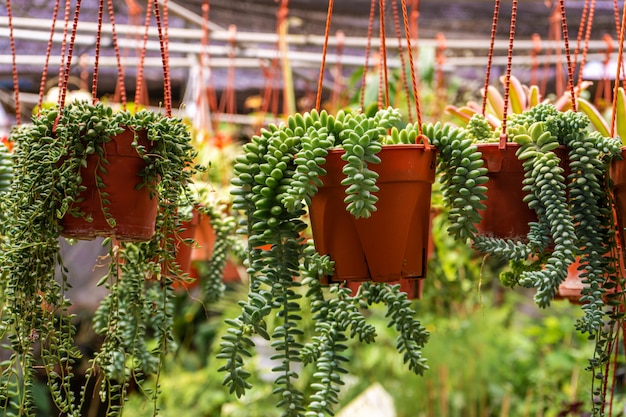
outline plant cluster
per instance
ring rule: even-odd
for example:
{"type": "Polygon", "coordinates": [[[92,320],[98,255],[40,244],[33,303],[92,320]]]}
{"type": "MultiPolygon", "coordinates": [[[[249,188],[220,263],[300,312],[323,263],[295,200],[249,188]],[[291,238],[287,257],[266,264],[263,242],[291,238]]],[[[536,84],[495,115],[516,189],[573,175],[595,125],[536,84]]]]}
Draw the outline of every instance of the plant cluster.
{"type": "MultiPolygon", "coordinates": [[[[621,139],[610,138],[589,129],[590,120],[586,114],[572,111],[559,111],[556,106],[548,103],[539,103],[522,112],[512,114],[507,121],[507,139],[520,145],[516,155],[522,161],[525,177],[523,184],[526,192],[525,202],[536,212],[538,220],[530,224],[529,235],[517,240],[501,239],[477,234],[471,225],[467,225],[465,216],[457,217],[451,230],[461,228],[469,232],[463,237],[471,240],[474,247],[480,251],[511,262],[511,270],[502,274],[503,283],[509,286],[520,285],[537,289],[534,299],[540,307],[548,307],[559,291],[559,286],[568,275],[568,268],[576,259],[579,263],[580,276],[585,285],[580,300],[584,314],[577,322],[577,329],[596,339],[596,352],[590,363],[590,368],[598,379],[603,380],[603,372],[598,372],[608,359],[605,350],[614,336],[613,330],[622,317],[613,307],[623,302],[622,283],[617,266],[614,217],[609,186],[608,170],[610,162],[621,153],[621,139]],[[561,148],[568,157],[562,159],[557,152],[561,148]]],[[[444,196],[451,195],[460,201],[465,194],[468,212],[479,209],[484,196],[469,189],[476,183],[472,179],[459,177],[467,171],[457,161],[450,166],[445,165],[450,159],[442,149],[444,189],[444,196]]],[[[472,115],[467,127],[467,133],[473,143],[492,141],[498,134],[480,114],[472,115]]],[[[457,140],[454,152],[460,156],[470,145],[457,140]]],[[[594,392],[594,398],[602,398],[602,383],[594,392]]],[[[600,412],[602,401],[598,400],[595,411],[600,412]]],[[[470,223],[475,224],[480,219],[477,213],[470,223]]],[[[434,141],[441,151],[442,140],[434,141]]]]}
{"type": "MultiPolygon", "coordinates": [[[[167,236],[181,225],[177,207],[196,168],[193,163],[194,154],[187,129],[181,121],[148,111],[114,113],[111,108],[100,103],[73,102],[62,109],[50,108],[33,117],[32,124],[16,127],[9,138],[14,142],[14,177],[6,203],[6,222],[0,266],[3,292],[0,331],[7,342],[2,347],[10,352],[10,359],[2,364],[1,406],[5,411],[28,416],[35,415],[32,390],[39,368],[46,375],[55,407],[65,415],[80,415],[86,392],[80,398],[70,389],[75,365],[82,356],[74,344],[75,331],[70,310],[71,304],[64,293],[72,283],[60,255],[58,241],[62,232],[61,219],[68,215],[89,217],[89,213],[81,213],[75,204],[83,187],[80,171],[90,155],[97,154],[99,162],[96,177],[107,170],[107,158],[102,146],[125,127],[135,131],[146,129],[150,145],[149,150],[135,140],[133,145],[146,164],[140,186],[150,188],[153,198],[158,199],[158,214],[155,234],[150,241],[142,243],[118,243],[111,246],[109,274],[100,282],[110,287],[110,293],[97,315],[95,328],[105,336],[102,348],[93,360],[90,375],[97,375],[102,401],[109,403],[109,415],[116,415],[123,404],[124,395],[131,381],[158,369],[158,359],[171,345],[170,329],[171,310],[168,306],[170,277],[162,272],[162,266],[174,263],[173,240],[167,236]],[[147,333],[158,341],[156,351],[145,346],[147,333]],[[60,280],[54,279],[57,266],[60,270],[60,280]]],[[[97,180],[104,211],[109,203],[103,182],[97,180]]],[[[108,217],[109,224],[114,224],[115,219],[108,217]]]]}
{"type": "Polygon", "coordinates": [[[278,126],[271,125],[243,147],[244,154],[237,159],[233,182],[233,207],[244,212],[241,232],[248,236],[247,270],[250,278],[250,287],[247,301],[240,302],[242,309],[240,317],[227,320],[230,328],[224,337],[218,357],[226,361],[220,370],[226,373],[224,382],[237,396],[241,396],[251,387],[245,359],[251,355],[253,334],[269,340],[276,353],[272,358],[281,364],[273,369],[276,375],[274,391],[285,416],[312,416],[331,414],[346,370],[345,341],[357,337],[364,342],[373,342],[375,335],[373,327],[365,322],[363,310],[373,303],[382,303],[388,306],[389,324],[399,331],[397,348],[413,372],[421,373],[427,368],[420,352],[429,334],[413,316],[414,312],[404,294],[397,287],[384,284],[366,284],[353,296],[348,289],[334,286],[327,292],[320,283],[320,276],[332,273],[333,264],[326,256],[319,256],[300,234],[308,227],[303,218],[306,212],[305,205],[322,184],[320,177],[326,173],[323,167],[328,152],[335,147],[344,148],[346,197],[347,210],[357,217],[368,217],[375,210],[377,174],[373,166],[380,161],[377,155],[385,142],[394,140],[386,134],[401,121],[397,109],[382,109],[370,117],[363,114],[340,112],[334,117],[323,111],[291,116],[285,124],[278,126]],[[317,382],[312,386],[314,392],[307,402],[295,383],[299,375],[297,364],[302,363],[314,366],[317,382]],[[310,342],[304,344],[301,326],[302,313],[309,308],[315,315],[315,334],[310,342]],[[266,324],[273,315],[277,323],[273,329],[266,324]],[[307,300],[311,307],[304,307],[307,300]]]}

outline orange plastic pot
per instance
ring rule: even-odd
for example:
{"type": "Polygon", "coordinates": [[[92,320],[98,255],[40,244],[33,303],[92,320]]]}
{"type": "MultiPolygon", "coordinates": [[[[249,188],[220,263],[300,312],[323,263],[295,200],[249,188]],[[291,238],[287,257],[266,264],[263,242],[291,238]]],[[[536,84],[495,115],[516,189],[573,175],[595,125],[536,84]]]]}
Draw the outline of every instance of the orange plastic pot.
{"type": "Polygon", "coordinates": [[[200,224],[201,214],[197,211],[193,210],[192,219],[182,223],[180,232],[174,235],[174,239],[176,254],[176,261],[184,273],[189,273],[192,260],[192,253],[194,249],[194,245],[190,245],[184,241],[188,239],[195,239],[200,224]]]}
{"type": "MultiPolygon", "coordinates": [[[[505,147],[501,147],[499,143],[486,143],[476,145],[481,154],[488,172],[487,192],[486,209],[480,211],[483,220],[477,225],[477,233],[498,238],[513,239],[526,238],[529,231],[529,223],[537,221],[536,213],[523,200],[526,194],[523,190],[523,183],[524,177],[523,162],[517,158],[516,153],[520,146],[515,143],[507,143],[505,147]]],[[[567,158],[567,150],[563,146],[555,150],[562,162],[567,158]]]]}
{"type": "Polygon", "coordinates": [[[609,175],[612,181],[613,202],[617,223],[617,229],[619,238],[619,242],[622,250],[622,256],[626,259],[625,253],[626,247],[625,225],[626,217],[626,147],[623,147],[621,153],[621,160],[615,160],[611,163],[609,175]]]}
{"type": "Polygon", "coordinates": [[[571,303],[580,304],[580,300],[584,286],[578,269],[580,265],[578,259],[568,267],[568,274],[566,278],[559,286],[558,292],[555,296],[555,299],[569,300],[571,303]]]}
{"type": "MultiPolygon", "coordinates": [[[[574,304],[582,304],[581,302],[582,292],[586,285],[583,282],[580,276],[581,272],[579,269],[581,267],[578,258],[568,267],[568,275],[564,281],[559,286],[558,292],[555,296],[555,299],[566,300],[574,304]]],[[[617,292],[616,289],[607,289],[605,295],[617,292]]],[[[607,300],[605,296],[605,303],[607,300]]]]}
{"type": "MultiPolygon", "coordinates": [[[[127,241],[148,241],[154,233],[158,204],[157,198],[151,197],[148,188],[135,189],[143,181],[139,174],[146,165],[145,161],[138,155],[132,144],[134,137],[133,131],[127,129],[103,145],[105,157],[108,163],[105,167],[106,173],[99,170],[99,156],[95,153],[88,156],[86,167],[81,168],[82,185],[87,189],[79,194],[79,201],[75,203],[79,210],[91,216],[94,221],[90,222],[83,218],[66,215],[61,219],[62,235],[69,238],[86,239],[93,239],[97,236],[108,236],[127,241]],[[103,212],[103,207],[107,208],[110,215],[115,221],[114,227],[109,224],[103,212]],[[98,190],[95,177],[96,172],[106,187],[98,190]],[[102,192],[107,193],[106,199],[111,203],[105,205],[102,201],[102,192]]],[[[139,144],[150,147],[146,131],[137,131],[139,144]]]]}
{"type": "Polygon", "coordinates": [[[310,216],[313,238],[317,251],[321,254],[327,254],[335,263],[335,275],[326,278],[326,282],[361,281],[391,282],[403,279],[417,279],[425,277],[426,271],[429,230],[431,188],[435,177],[436,149],[420,144],[416,145],[385,145],[380,153],[381,163],[372,167],[379,173],[377,184],[380,189],[376,194],[379,198],[376,211],[368,218],[356,218],[346,211],[344,200],[346,187],[340,184],[344,177],[342,169],[345,164],[341,157],[345,151],[339,149],[330,151],[324,167],[328,173],[321,178],[323,185],[312,199],[310,207],[310,216]]]}
{"type": "Polygon", "coordinates": [[[211,220],[209,216],[205,214],[200,214],[199,216],[194,238],[196,241],[196,245],[191,252],[191,259],[194,261],[203,261],[208,260],[211,258],[216,240],[216,235],[210,221],[211,220]]]}

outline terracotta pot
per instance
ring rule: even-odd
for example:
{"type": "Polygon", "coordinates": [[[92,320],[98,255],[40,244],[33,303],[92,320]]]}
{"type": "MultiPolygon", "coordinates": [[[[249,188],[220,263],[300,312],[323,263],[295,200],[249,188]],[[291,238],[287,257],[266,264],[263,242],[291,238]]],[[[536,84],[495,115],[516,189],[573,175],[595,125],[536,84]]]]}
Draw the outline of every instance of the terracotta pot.
{"type": "Polygon", "coordinates": [[[216,240],[216,235],[210,221],[211,220],[209,216],[205,214],[200,214],[194,238],[196,242],[196,246],[191,250],[191,259],[194,261],[203,261],[208,260],[211,258],[216,240]]]}
{"type": "Polygon", "coordinates": [[[192,245],[185,243],[185,239],[194,239],[198,232],[201,216],[202,216],[198,211],[194,210],[190,221],[183,222],[181,226],[181,231],[173,236],[176,250],[176,261],[184,273],[189,273],[192,260],[192,253],[196,248],[192,245]]]}
{"type": "Polygon", "coordinates": [[[580,303],[581,294],[584,287],[580,273],[578,269],[580,264],[577,258],[576,261],[571,264],[568,269],[568,275],[564,281],[559,286],[555,299],[564,299],[576,304],[580,303]]]}
{"type": "Polygon", "coordinates": [[[623,146],[621,154],[622,160],[614,160],[611,164],[609,174],[612,181],[613,203],[616,216],[619,241],[622,252],[622,256],[626,259],[625,253],[626,247],[625,225],[626,217],[626,147],[623,146]]]}
{"type": "MultiPolygon", "coordinates": [[[[81,168],[82,185],[88,188],[78,196],[82,201],[75,203],[81,211],[91,216],[93,221],[89,222],[81,217],[65,216],[60,220],[63,228],[62,235],[69,238],[92,239],[98,236],[113,236],[120,240],[131,241],[149,240],[154,233],[158,204],[157,198],[151,198],[148,188],[135,189],[143,180],[138,174],[145,166],[145,162],[137,153],[132,144],[134,137],[132,130],[127,129],[122,133],[111,138],[112,140],[104,144],[104,153],[107,160],[106,173],[98,171],[99,156],[95,153],[88,156],[86,168],[81,168]],[[115,221],[114,227],[108,224],[102,209],[101,192],[107,192],[110,203],[105,206],[115,221]],[[95,175],[96,171],[107,188],[99,190],[96,186],[95,175]]],[[[149,149],[150,145],[145,131],[138,131],[138,142],[149,149]]]]}
{"type": "MultiPolygon", "coordinates": [[[[583,282],[580,276],[581,271],[579,271],[580,264],[578,258],[568,267],[568,275],[564,281],[560,285],[557,293],[555,299],[567,300],[574,304],[582,304],[580,300],[582,296],[582,291],[586,286],[583,282]]],[[[605,296],[616,292],[616,289],[606,290],[605,296]]],[[[623,268],[621,264],[619,268],[623,268]]],[[[607,301],[606,296],[604,301],[607,301]]]]}
{"type": "Polygon", "coordinates": [[[344,151],[340,149],[330,151],[324,166],[328,174],[322,177],[323,185],[312,199],[310,213],[313,239],[319,254],[328,254],[335,263],[335,275],[327,278],[327,282],[362,281],[392,282],[407,278],[425,278],[426,270],[429,229],[431,187],[435,177],[436,152],[434,148],[421,145],[385,145],[379,156],[383,162],[372,167],[380,174],[377,183],[380,189],[376,194],[379,198],[376,211],[368,218],[355,219],[347,210],[344,201],[346,187],[340,184],[344,177],[342,170],[345,163],[341,158],[344,151]]]}
{"type": "MultiPolygon", "coordinates": [[[[523,162],[517,158],[516,153],[520,146],[515,143],[507,143],[505,148],[501,148],[499,143],[485,143],[476,145],[481,153],[488,173],[486,209],[480,211],[483,220],[477,225],[478,233],[499,238],[525,239],[529,231],[529,223],[537,220],[536,214],[523,200],[526,193],[523,189],[524,172],[523,167],[523,162]]],[[[567,160],[567,150],[564,146],[555,151],[562,161],[567,160]]]]}

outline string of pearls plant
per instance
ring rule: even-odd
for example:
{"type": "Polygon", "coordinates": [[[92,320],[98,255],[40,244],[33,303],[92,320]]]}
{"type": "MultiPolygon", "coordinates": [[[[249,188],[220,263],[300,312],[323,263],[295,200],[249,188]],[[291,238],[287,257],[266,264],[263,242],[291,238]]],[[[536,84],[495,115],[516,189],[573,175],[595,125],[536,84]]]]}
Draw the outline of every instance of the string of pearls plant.
{"type": "Polygon", "coordinates": [[[177,207],[197,166],[193,164],[194,153],[187,128],[182,122],[150,111],[116,112],[101,103],[73,102],[63,109],[47,108],[33,118],[32,123],[15,128],[9,138],[16,146],[13,154],[14,178],[5,204],[6,220],[0,262],[2,293],[0,334],[5,341],[1,347],[9,353],[9,358],[0,365],[0,406],[7,415],[36,416],[33,387],[38,373],[43,373],[47,378],[54,405],[63,415],[80,416],[86,393],[84,388],[79,398],[72,390],[75,363],[82,357],[74,342],[75,330],[70,300],[64,295],[71,283],[59,252],[59,240],[62,230],[60,220],[64,215],[89,216],[78,211],[73,204],[84,187],[81,183],[80,171],[90,154],[99,155],[101,166],[107,166],[103,145],[126,126],[135,130],[146,129],[151,149],[134,144],[138,153],[147,163],[141,175],[143,187],[149,187],[154,198],[158,199],[158,214],[155,234],[150,241],[138,244],[122,243],[111,247],[110,272],[100,284],[109,286],[110,292],[96,316],[96,330],[106,336],[103,345],[94,357],[88,376],[98,375],[101,400],[108,404],[108,416],[120,415],[129,384],[150,373],[159,373],[159,359],[172,346],[169,278],[160,267],[174,262],[173,241],[167,236],[180,225],[177,207]],[[153,331],[158,348],[148,348],[146,334],[153,331]],[[61,273],[60,283],[55,278],[55,269],[59,265],[61,273]]]}

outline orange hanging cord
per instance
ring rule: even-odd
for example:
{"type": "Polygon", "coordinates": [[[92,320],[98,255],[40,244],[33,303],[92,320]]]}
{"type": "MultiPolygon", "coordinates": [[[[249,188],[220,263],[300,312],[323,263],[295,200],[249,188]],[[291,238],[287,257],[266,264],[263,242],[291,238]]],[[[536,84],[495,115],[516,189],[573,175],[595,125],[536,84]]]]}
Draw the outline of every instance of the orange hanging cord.
{"type": "MultiPolygon", "coordinates": [[[[615,79],[613,92],[612,109],[612,118],[610,128],[610,136],[613,137],[615,136],[616,121],[617,113],[617,99],[619,92],[620,81],[622,80],[622,75],[621,73],[622,65],[618,64],[617,66],[615,79]]],[[[624,10],[622,14],[622,21],[621,21],[618,46],[618,53],[617,62],[622,64],[623,60],[623,53],[625,37],[626,25],[626,10],[624,10]]],[[[625,115],[621,115],[622,117],[625,115]]]]}
{"type": "Polygon", "coordinates": [[[490,44],[488,52],[486,69],[486,73],[484,85],[483,89],[482,114],[484,116],[486,112],[488,87],[489,87],[493,59],[495,40],[496,35],[499,12],[500,4],[500,0],[495,0],[493,17],[492,22],[490,40],[490,44]]]}
{"type": "Polygon", "coordinates": [[[47,42],[46,52],[39,89],[39,95],[37,109],[38,115],[40,111],[42,106],[45,93],[46,84],[49,65],[51,54],[53,40],[57,18],[60,6],[60,0],[56,0],[53,11],[52,23],[48,43],[47,42]]]}
{"type": "Polygon", "coordinates": [[[321,103],[323,82],[325,69],[326,57],[328,46],[330,30],[332,13],[333,10],[334,0],[329,0],[326,23],[325,30],[325,35],[322,54],[322,57],[318,82],[315,109],[319,111],[321,107],[321,103]]]}
{"type": "MultiPolygon", "coordinates": [[[[373,28],[376,6],[376,0],[371,0],[368,20],[367,41],[365,51],[365,59],[362,78],[360,96],[360,107],[363,111],[365,104],[365,95],[367,83],[367,77],[369,69],[369,61],[371,50],[371,41],[373,33],[373,28]]],[[[319,93],[319,87],[318,89],[318,95],[319,93]]]]}
{"type": "Polygon", "coordinates": [[[384,108],[390,105],[389,94],[389,84],[387,58],[386,41],[385,16],[385,0],[379,0],[379,22],[380,44],[379,48],[381,57],[379,64],[380,68],[379,77],[379,84],[378,107],[379,109],[384,108]]]}
{"type": "Polygon", "coordinates": [[[392,0],[392,10],[395,30],[398,41],[398,53],[400,57],[401,65],[401,84],[403,88],[406,97],[407,109],[407,114],[409,122],[413,123],[412,107],[411,105],[409,87],[406,75],[406,62],[403,49],[402,38],[401,30],[400,25],[398,8],[395,0],[392,0]]]}
{"type": "Polygon", "coordinates": [[[414,23],[414,30],[413,32],[410,28],[407,10],[406,0],[401,0],[401,7],[403,16],[404,30],[406,38],[408,55],[413,94],[413,97],[415,101],[417,125],[419,134],[417,140],[425,140],[425,143],[428,143],[427,138],[423,135],[421,107],[418,90],[418,82],[417,71],[413,54],[413,49],[411,41],[411,33],[414,32],[417,41],[418,26],[417,23],[417,19],[419,15],[418,9],[419,1],[415,0],[413,4],[413,10],[411,15],[414,23]]]}
{"type": "Polygon", "coordinates": [[[151,18],[153,0],[149,0],[146,9],[144,26],[143,43],[142,47],[140,51],[139,62],[137,68],[135,96],[134,100],[136,105],[143,104],[149,104],[144,102],[144,96],[147,96],[147,91],[143,91],[147,88],[144,77],[144,66],[146,55],[149,30],[151,18]]]}
{"type": "MultiPolygon", "coordinates": [[[[613,4],[614,6],[614,12],[615,26],[616,36],[619,40],[620,36],[621,29],[620,22],[620,14],[619,9],[618,0],[614,0],[613,4]]],[[[624,72],[624,62],[620,60],[619,64],[621,67],[621,71],[624,72]]],[[[622,78],[621,82],[624,89],[625,87],[626,90],[626,79],[622,78]]]]}

